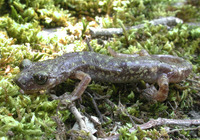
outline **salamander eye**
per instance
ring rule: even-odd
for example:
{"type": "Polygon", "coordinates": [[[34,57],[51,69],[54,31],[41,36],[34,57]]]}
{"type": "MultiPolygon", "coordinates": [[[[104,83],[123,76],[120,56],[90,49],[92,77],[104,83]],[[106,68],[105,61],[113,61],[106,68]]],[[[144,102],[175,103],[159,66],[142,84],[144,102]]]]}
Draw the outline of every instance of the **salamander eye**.
{"type": "Polygon", "coordinates": [[[47,81],[48,77],[47,73],[43,72],[37,72],[39,73],[35,73],[33,76],[34,79],[36,83],[40,85],[44,85],[47,81]]]}

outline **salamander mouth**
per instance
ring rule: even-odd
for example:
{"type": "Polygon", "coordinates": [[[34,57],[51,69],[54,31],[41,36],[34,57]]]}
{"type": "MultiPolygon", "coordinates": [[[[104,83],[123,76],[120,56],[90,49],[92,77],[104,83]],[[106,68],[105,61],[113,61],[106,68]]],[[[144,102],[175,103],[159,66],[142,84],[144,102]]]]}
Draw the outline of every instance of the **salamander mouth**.
{"type": "Polygon", "coordinates": [[[12,80],[23,90],[24,89],[23,86],[18,80],[17,76],[12,80]]]}
{"type": "Polygon", "coordinates": [[[30,94],[38,92],[39,91],[31,90],[27,90],[19,89],[19,92],[23,94],[30,94]]]}
{"type": "Polygon", "coordinates": [[[25,86],[20,82],[18,81],[20,80],[16,77],[12,80],[20,87],[19,92],[23,94],[28,94],[40,92],[37,90],[27,90],[27,88],[25,88],[25,86]]]}
{"type": "Polygon", "coordinates": [[[42,94],[44,93],[43,89],[42,91],[32,90],[25,90],[25,91],[22,89],[20,89],[19,92],[23,94],[30,94],[36,93],[39,94],[37,93],[42,94]]]}

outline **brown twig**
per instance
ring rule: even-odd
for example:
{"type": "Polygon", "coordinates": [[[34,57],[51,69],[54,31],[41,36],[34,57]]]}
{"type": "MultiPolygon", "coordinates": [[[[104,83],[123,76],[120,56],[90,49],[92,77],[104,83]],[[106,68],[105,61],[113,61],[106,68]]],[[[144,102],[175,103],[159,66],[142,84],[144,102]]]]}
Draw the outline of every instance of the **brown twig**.
{"type": "Polygon", "coordinates": [[[92,47],[89,42],[90,42],[90,39],[87,37],[85,40],[86,43],[89,49],[89,51],[95,52],[94,51],[92,47]]]}
{"type": "Polygon", "coordinates": [[[96,140],[97,138],[93,135],[91,134],[89,130],[88,130],[86,125],[83,119],[84,119],[84,115],[83,117],[80,112],[78,110],[73,103],[69,106],[70,111],[72,112],[76,119],[79,125],[80,129],[85,131],[88,132],[88,136],[89,136],[91,140],[96,140]]]}
{"type": "MultiPolygon", "coordinates": [[[[152,128],[153,127],[161,125],[183,125],[187,126],[192,125],[200,125],[200,119],[192,120],[188,119],[184,120],[176,119],[178,120],[173,119],[159,118],[155,120],[153,119],[146,123],[139,125],[135,125],[138,127],[143,130],[152,128]]],[[[102,140],[118,140],[119,138],[119,134],[109,137],[101,139],[102,140]]],[[[129,130],[130,133],[136,130],[134,127],[130,129],[129,130]]]]}
{"type": "MultiPolygon", "coordinates": [[[[94,38],[101,36],[112,36],[114,34],[118,35],[122,35],[123,33],[123,29],[121,28],[109,28],[105,29],[101,28],[100,29],[94,28],[90,28],[90,33],[93,39],[94,38]]],[[[148,22],[153,25],[158,25],[160,24],[168,26],[174,26],[179,23],[183,23],[184,22],[180,19],[175,17],[162,17],[164,18],[155,19],[148,22]]],[[[138,25],[126,28],[126,30],[137,29],[144,28],[144,25],[146,24],[140,24],[138,25]]]]}
{"type": "Polygon", "coordinates": [[[189,25],[187,26],[194,27],[200,27],[200,22],[195,22],[197,23],[191,22],[189,22],[185,24],[189,25]]]}
{"type": "Polygon", "coordinates": [[[197,83],[200,83],[200,81],[199,81],[192,79],[187,78],[186,81],[197,83]]]}
{"type": "MultiPolygon", "coordinates": [[[[116,105],[107,98],[109,98],[108,95],[104,96],[102,96],[93,91],[94,99],[97,100],[105,100],[106,103],[111,106],[112,110],[114,110],[114,108],[117,108],[117,105],[116,105]]],[[[108,121],[107,116],[106,118],[103,114],[102,116],[104,121],[108,121]]],[[[111,118],[112,118],[114,114],[113,115],[113,111],[108,112],[111,114],[111,118]]]]}
{"type": "Polygon", "coordinates": [[[183,130],[187,131],[191,131],[200,129],[200,126],[193,128],[181,129],[177,129],[171,130],[168,132],[166,133],[171,133],[178,132],[183,130]]]}
{"type": "Polygon", "coordinates": [[[62,140],[66,140],[66,131],[65,124],[61,121],[63,120],[59,120],[61,119],[57,116],[53,116],[52,119],[56,122],[57,126],[56,139],[62,140]]]}
{"type": "Polygon", "coordinates": [[[100,121],[100,122],[104,122],[103,121],[102,115],[98,108],[97,104],[93,97],[89,92],[85,91],[85,93],[87,93],[90,97],[92,100],[92,102],[94,106],[96,112],[99,117],[100,121]]]}
{"type": "Polygon", "coordinates": [[[133,127],[137,129],[136,125],[131,116],[126,109],[125,106],[122,105],[120,101],[118,107],[120,111],[121,112],[125,112],[126,116],[127,115],[131,122],[133,126],[133,127]]]}
{"type": "Polygon", "coordinates": [[[138,122],[139,123],[144,123],[144,120],[142,119],[140,119],[134,116],[131,116],[131,117],[133,120],[138,122]]]}
{"type": "Polygon", "coordinates": [[[95,120],[92,116],[85,112],[82,113],[85,115],[88,119],[89,117],[89,119],[95,126],[96,127],[100,126],[102,124],[97,120],[95,120]]]}
{"type": "Polygon", "coordinates": [[[194,87],[189,87],[192,89],[200,91],[200,88],[194,87]]]}
{"type": "Polygon", "coordinates": [[[110,105],[113,109],[118,107],[117,106],[117,105],[112,102],[108,99],[110,97],[108,95],[102,96],[94,92],[92,93],[96,96],[94,98],[97,100],[105,100],[106,103],[110,105]]]}

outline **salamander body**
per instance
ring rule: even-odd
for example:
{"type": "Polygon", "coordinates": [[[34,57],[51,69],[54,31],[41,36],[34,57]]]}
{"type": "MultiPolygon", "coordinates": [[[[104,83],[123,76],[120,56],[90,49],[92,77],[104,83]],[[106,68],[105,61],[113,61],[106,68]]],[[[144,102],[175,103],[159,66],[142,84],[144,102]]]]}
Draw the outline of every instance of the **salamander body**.
{"type": "Polygon", "coordinates": [[[133,57],[114,57],[100,54],[93,52],[78,52],[76,53],[68,53],[54,59],[38,62],[33,63],[29,62],[20,73],[16,76],[14,80],[17,85],[25,92],[34,92],[48,89],[52,88],[70,78],[80,79],[82,82],[82,88],[81,84],[76,88],[81,88],[81,91],[74,91],[74,95],[84,91],[91,79],[96,81],[116,83],[127,83],[138,82],[140,79],[148,83],[158,83],[160,89],[157,93],[153,93],[152,98],[159,101],[164,101],[168,93],[168,83],[176,83],[181,81],[185,79],[189,75],[192,70],[192,66],[190,63],[179,57],[168,55],[149,55],[133,57]],[[83,81],[85,77],[86,81],[83,81]]]}

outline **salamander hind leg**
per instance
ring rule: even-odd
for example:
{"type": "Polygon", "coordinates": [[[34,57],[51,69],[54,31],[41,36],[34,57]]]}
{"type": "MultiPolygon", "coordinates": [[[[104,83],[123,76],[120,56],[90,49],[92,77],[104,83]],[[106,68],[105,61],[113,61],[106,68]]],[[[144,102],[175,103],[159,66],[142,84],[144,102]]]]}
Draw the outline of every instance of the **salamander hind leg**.
{"type": "Polygon", "coordinates": [[[159,88],[159,90],[158,90],[152,85],[147,88],[144,90],[143,91],[143,95],[149,100],[155,100],[161,102],[165,101],[166,100],[168,96],[169,86],[169,82],[168,78],[166,74],[162,74],[158,79],[157,84],[158,82],[159,88]]]}

